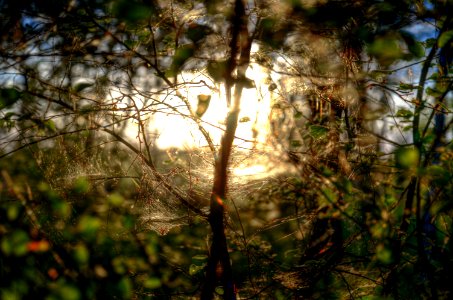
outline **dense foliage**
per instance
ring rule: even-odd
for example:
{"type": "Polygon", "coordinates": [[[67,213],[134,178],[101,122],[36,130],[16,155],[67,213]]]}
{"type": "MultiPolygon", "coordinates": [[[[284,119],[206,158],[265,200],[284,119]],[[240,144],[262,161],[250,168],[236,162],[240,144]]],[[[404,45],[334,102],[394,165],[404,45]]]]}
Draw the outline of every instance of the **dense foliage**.
{"type": "Polygon", "coordinates": [[[407,0],[309,1],[271,0],[248,1],[66,0],[0,0],[0,299],[213,299],[448,299],[452,297],[453,166],[452,117],[453,4],[449,0],[411,1],[407,0]],[[176,134],[181,124],[194,130],[204,143],[175,147],[159,148],[159,137],[165,129],[176,134]],[[269,99],[266,129],[258,126],[258,116],[241,116],[238,111],[251,99],[241,99],[243,90],[256,90],[257,103],[269,99]],[[252,123],[253,140],[233,140],[239,124],[252,123]],[[235,168],[263,166],[265,173],[245,179],[235,168]],[[222,101],[230,109],[227,116],[213,110],[213,101],[222,101]],[[247,69],[263,69],[265,80],[253,79],[247,69]],[[226,120],[216,125],[206,119],[209,113],[226,120]],[[217,141],[212,129],[220,130],[224,136],[217,141]]]}

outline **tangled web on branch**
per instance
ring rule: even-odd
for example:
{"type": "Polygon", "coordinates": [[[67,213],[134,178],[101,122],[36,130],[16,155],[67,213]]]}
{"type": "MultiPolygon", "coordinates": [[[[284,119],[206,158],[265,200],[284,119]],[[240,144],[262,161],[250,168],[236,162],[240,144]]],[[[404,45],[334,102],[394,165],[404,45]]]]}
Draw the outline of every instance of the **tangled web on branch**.
{"type": "Polygon", "coordinates": [[[138,198],[139,206],[141,210],[140,215],[140,219],[141,223],[146,229],[154,231],[161,235],[165,235],[173,228],[189,224],[196,215],[185,206],[181,202],[175,194],[175,192],[188,201],[194,206],[203,210],[207,209],[206,205],[209,198],[212,181],[207,174],[203,174],[200,170],[189,169],[184,166],[180,166],[175,168],[165,175],[165,182],[173,187],[171,192],[162,182],[156,179],[151,168],[142,164],[142,176],[140,180],[140,184],[138,198]]]}

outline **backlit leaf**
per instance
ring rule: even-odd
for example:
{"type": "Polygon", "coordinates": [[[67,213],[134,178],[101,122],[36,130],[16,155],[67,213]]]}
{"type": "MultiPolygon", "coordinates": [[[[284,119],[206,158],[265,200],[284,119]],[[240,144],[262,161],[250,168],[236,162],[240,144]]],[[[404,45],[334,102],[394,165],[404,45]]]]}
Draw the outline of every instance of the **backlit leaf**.
{"type": "Polygon", "coordinates": [[[438,46],[439,48],[443,48],[448,42],[452,41],[453,37],[453,30],[449,30],[441,34],[441,35],[438,40],[438,46]]]}
{"type": "Polygon", "coordinates": [[[418,165],[419,157],[420,156],[418,150],[415,148],[399,148],[396,152],[396,162],[397,166],[407,169],[408,168],[416,167],[418,165]]]}

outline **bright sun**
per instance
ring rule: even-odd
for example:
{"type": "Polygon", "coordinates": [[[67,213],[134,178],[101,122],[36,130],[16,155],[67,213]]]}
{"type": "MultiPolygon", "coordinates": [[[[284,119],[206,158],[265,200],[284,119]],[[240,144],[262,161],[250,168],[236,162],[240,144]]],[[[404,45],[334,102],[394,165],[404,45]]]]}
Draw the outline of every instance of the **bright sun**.
{"type": "MultiPolygon", "coordinates": [[[[252,64],[248,69],[247,76],[255,82],[256,88],[244,89],[242,95],[239,119],[240,121],[237,128],[235,143],[240,150],[242,148],[249,149],[255,144],[264,143],[269,131],[269,114],[271,105],[271,101],[268,89],[263,84],[267,76],[260,66],[252,64]]],[[[156,143],[158,147],[162,149],[173,148],[193,148],[206,147],[208,144],[205,138],[200,131],[197,124],[193,120],[176,115],[156,114],[154,121],[150,126],[156,126],[159,133],[156,143]]],[[[209,134],[214,144],[219,144],[222,135],[225,119],[227,115],[228,109],[226,102],[224,87],[216,84],[217,91],[214,91],[206,86],[194,85],[190,85],[180,91],[181,94],[189,100],[193,110],[197,108],[198,102],[198,95],[210,95],[211,97],[208,108],[201,118],[202,124],[209,134]]],[[[213,85],[208,77],[198,74],[182,74],[182,76],[186,82],[199,82],[202,80],[210,85],[213,85]]],[[[176,102],[179,108],[184,106],[181,100],[174,96],[171,100],[176,102]]]]}

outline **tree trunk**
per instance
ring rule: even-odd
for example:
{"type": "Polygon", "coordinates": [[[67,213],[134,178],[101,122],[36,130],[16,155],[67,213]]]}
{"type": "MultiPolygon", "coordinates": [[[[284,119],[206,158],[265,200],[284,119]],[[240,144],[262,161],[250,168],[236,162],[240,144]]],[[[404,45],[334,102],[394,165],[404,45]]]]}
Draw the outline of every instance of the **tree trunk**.
{"type": "Polygon", "coordinates": [[[206,273],[206,280],[201,295],[201,299],[213,299],[216,286],[219,280],[223,288],[223,298],[229,300],[236,299],[236,294],[231,263],[230,260],[225,232],[224,216],[225,208],[224,202],[226,198],[228,182],[228,165],[238,122],[240,103],[242,92],[245,75],[250,59],[250,51],[252,39],[248,36],[245,8],[242,0],[235,0],[234,13],[231,20],[231,39],[230,46],[231,54],[228,71],[225,77],[225,84],[227,103],[230,104],[230,111],[227,117],[226,128],[223,136],[221,142],[219,154],[215,161],[214,182],[210,202],[210,213],[208,218],[212,231],[212,241],[206,273]],[[235,87],[233,101],[231,103],[231,89],[234,83],[235,87]],[[234,82],[232,72],[236,69],[237,77],[236,83],[234,82]],[[236,57],[239,52],[239,61],[236,63],[236,57]]]}

